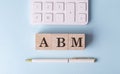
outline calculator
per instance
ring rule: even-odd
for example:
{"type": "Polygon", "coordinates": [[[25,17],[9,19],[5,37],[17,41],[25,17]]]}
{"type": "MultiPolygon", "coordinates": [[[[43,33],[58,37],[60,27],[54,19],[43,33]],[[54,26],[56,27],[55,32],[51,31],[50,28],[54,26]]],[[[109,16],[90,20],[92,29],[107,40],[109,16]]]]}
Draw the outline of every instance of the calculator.
{"type": "Polygon", "coordinates": [[[31,18],[31,24],[36,25],[55,25],[59,24],[60,25],[86,25],[88,22],[88,0],[31,0],[31,14],[30,12],[31,18]]]}

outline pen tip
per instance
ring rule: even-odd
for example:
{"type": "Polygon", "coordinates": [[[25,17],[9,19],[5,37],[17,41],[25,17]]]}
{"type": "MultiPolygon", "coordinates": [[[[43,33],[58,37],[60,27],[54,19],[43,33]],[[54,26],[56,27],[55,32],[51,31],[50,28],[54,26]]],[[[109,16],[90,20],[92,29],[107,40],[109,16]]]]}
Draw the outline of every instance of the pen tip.
{"type": "Polygon", "coordinates": [[[24,61],[28,62],[32,62],[32,59],[27,59],[24,61]]]}

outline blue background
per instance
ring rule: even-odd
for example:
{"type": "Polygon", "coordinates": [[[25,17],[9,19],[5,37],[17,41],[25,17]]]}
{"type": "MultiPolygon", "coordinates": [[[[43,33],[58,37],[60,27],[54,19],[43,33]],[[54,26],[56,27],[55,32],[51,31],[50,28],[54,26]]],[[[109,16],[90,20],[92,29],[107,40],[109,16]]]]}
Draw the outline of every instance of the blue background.
{"type": "Polygon", "coordinates": [[[115,74],[115,73],[119,74],[120,72],[120,57],[119,59],[120,53],[120,0],[90,0],[90,13],[89,24],[85,26],[62,26],[58,25],[54,26],[35,26],[30,24],[30,0],[1,0],[0,3],[0,74],[115,74]],[[73,50],[67,51],[54,51],[56,50],[50,51],[36,51],[34,45],[35,47],[35,34],[39,32],[61,32],[74,33],[78,32],[82,33],[86,33],[86,41],[87,45],[86,49],[82,51],[78,50],[78,51],[73,50]],[[99,60],[95,63],[45,63],[31,63],[25,62],[26,57],[27,58],[35,58],[44,57],[42,58],[51,57],[65,57],[63,58],[72,57],[82,57],[80,56],[91,57],[89,56],[94,57],[98,59],[99,60]]]}

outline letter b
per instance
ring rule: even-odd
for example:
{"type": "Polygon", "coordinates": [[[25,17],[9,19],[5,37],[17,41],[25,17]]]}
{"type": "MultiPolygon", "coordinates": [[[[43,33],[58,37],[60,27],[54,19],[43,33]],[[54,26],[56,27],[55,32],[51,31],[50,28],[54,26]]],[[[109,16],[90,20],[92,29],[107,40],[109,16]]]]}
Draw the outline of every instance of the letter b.
{"type": "Polygon", "coordinates": [[[57,48],[58,47],[64,47],[65,46],[65,42],[64,44],[65,39],[63,38],[57,38],[58,42],[57,48]]]}

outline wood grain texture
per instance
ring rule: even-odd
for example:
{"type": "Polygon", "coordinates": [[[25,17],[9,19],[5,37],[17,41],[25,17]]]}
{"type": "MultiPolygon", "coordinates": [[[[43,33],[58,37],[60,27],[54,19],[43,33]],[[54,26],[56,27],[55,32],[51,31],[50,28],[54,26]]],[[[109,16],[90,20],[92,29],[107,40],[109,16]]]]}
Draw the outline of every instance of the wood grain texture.
{"type": "Polygon", "coordinates": [[[52,38],[51,40],[52,36],[51,34],[36,34],[36,49],[38,50],[45,49],[43,50],[48,50],[52,49],[52,38]],[[45,42],[46,41],[47,44],[45,44],[45,42]],[[43,39],[45,38],[45,41],[43,39]],[[42,45],[41,47],[39,46],[42,45]],[[42,43],[44,44],[41,44],[42,43]],[[47,46],[46,47],[46,45],[47,45],[47,46]]]}
{"type": "Polygon", "coordinates": [[[68,38],[68,34],[52,34],[52,49],[59,50],[67,50],[68,48],[68,42],[69,44],[68,38]]]}
{"type": "Polygon", "coordinates": [[[85,48],[85,34],[69,34],[69,49],[72,50],[81,50],[85,48]]]}
{"type": "Polygon", "coordinates": [[[39,50],[81,50],[85,48],[85,34],[47,34],[41,33],[43,34],[36,34],[36,49],[39,50]]]}

